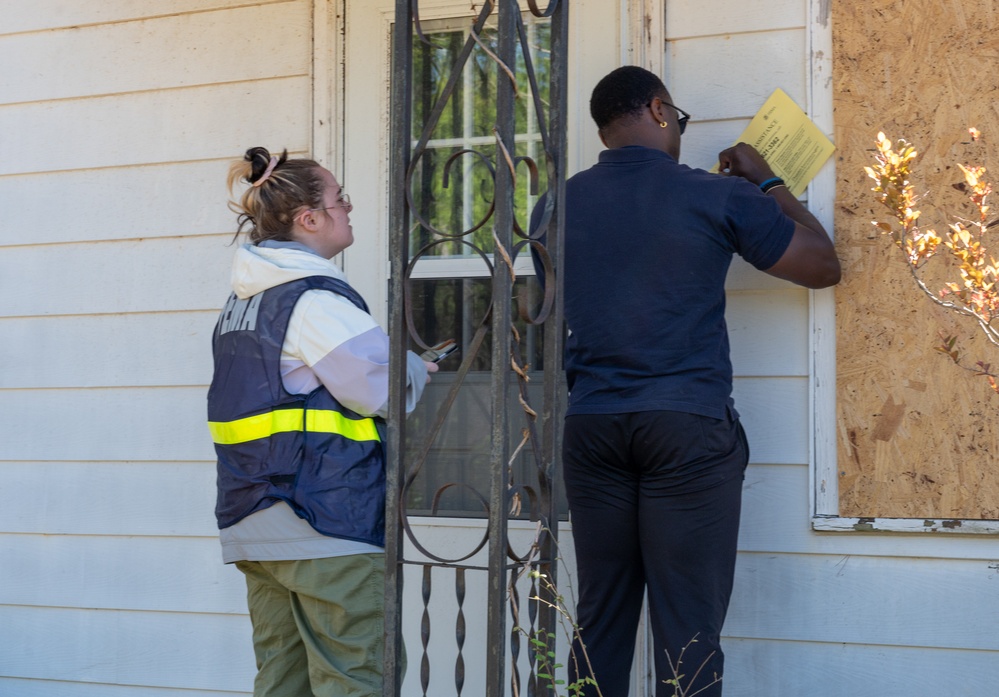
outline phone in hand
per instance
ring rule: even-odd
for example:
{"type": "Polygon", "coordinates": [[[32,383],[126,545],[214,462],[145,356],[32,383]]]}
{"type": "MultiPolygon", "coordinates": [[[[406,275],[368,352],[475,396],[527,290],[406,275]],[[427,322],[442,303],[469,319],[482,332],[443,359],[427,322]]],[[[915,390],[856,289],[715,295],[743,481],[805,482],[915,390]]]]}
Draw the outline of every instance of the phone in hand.
{"type": "Polygon", "coordinates": [[[458,349],[458,345],[454,339],[448,339],[432,347],[420,355],[421,359],[429,362],[438,363],[458,349]]]}

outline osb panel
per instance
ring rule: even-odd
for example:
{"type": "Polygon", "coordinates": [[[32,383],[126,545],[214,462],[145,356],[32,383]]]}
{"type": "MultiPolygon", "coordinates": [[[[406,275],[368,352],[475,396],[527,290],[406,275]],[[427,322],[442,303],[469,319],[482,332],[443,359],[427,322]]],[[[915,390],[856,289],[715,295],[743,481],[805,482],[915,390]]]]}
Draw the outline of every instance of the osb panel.
{"type": "MultiPolygon", "coordinates": [[[[964,355],[999,365],[999,349],[981,340],[975,326],[943,311],[918,292],[898,250],[872,228],[870,221],[881,214],[862,166],[871,163],[874,138],[880,129],[893,139],[905,137],[920,151],[914,184],[929,195],[922,205],[924,219],[942,231],[949,216],[965,211],[962,196],[951,186],[963,180],[956,162],[995,165],[993,173],[999,176],[999,31],[999,7],[992,0],[840,0],[833,4],[835,131],[837,170],[836,242],[845,273],[836,291],[840,514],[844,516],[969,519],[999,519],[999,399],[983,379],[965,371],[934,350],[941,332],[958,335],[964,355]],[[967,127],[976,125],[984,134],[984,144],[967,144],[967,127]]],[[[999,257],[999,232],[994,253],[999,257]]],[[[929,284],[938,289],[939,276],[929,284]]]]}

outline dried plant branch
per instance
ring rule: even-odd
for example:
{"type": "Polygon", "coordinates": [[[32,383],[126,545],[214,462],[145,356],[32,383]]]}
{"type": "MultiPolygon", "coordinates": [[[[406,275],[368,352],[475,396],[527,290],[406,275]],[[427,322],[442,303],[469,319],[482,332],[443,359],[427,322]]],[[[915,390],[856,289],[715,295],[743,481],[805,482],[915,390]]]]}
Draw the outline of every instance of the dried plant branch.
{"type": "MultiPolygon", "coordinates": [[[[874,165],[864,169],[876,183],[873,189],[879,201],[890,213],[890,220],[876,220],[872,223],[901,250],[918,289],[940,307],[973,320],[990,343],[999,347],[999,326],[993,324],[999,317],[999,262],[987,252],[988,232],[994,223],[987,222],[990,207],[987,202],[993,186],[985,179],[986,168],[982,166],[958,164],[965,180],[959,187],[966,192],[971,206],[977,215],[969,219],[959,217],[948,225],[948,232],[940,236],[934,229],[921,227],[919,223],[921,213],[917,207],[918,199],[910,179],[917,153],[911,144],[902,139],[895,143],[879,132],[874,165]],[[939,291],[934,292],[919,274],[923,268],[942,248],[947,250],[951,269],[957,272],[957,279],[946,281],[939,291]]],[[[945,336],[937,350],[951,357],[956,364],[986,378],[994,392],[999,393],[999,386],[988,364],[978,360],[976,370],[963,366],[955,337],[945,336]]],[[[969,131],[973,141],[978,141],[980,133],[972,127],[969,131]]]]}

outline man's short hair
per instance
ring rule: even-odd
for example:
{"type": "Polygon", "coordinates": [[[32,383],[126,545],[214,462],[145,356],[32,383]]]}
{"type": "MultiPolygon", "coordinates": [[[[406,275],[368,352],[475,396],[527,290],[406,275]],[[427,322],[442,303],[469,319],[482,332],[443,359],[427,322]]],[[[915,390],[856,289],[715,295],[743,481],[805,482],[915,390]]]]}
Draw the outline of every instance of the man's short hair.
{"type": "Polygon", "coordinates": [[[592,93],[590,103],[590,113],[598,128],[602,129],[622,117],[638,113],[642,108],[649,104],[654,97],[667,98],[668,93],[661,79],[652,72],[637,66],[624,66],[614,70],[599,81],[592,93]]]}

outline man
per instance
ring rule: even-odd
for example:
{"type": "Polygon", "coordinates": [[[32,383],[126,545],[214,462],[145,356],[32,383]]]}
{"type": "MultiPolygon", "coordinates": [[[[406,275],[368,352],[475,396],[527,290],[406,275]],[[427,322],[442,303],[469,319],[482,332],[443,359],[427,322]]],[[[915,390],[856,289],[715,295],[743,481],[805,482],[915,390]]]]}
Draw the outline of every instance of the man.
{"type": "MultiPolygon", "coordinates": [[[[591,671],[604,697],[626,696],[644,590],[648,595],[659,697],[673,697],[675,688],[665,683],[679,673],[683,693],[719,697],[724,658],[718,641],[732,589],[744,470],[748,462],[748,447],[731,398],[732,373],[724,315],[726,274],[734,253],[764,272],[813,289],[838,283],[841,268],[828,235],[751,146],[741,144],[720,153],[721,176],[678,164],[681,136],[689,116],[676,107],[661,80],[642,68],[627,66],[611,72],[594,88],[590,108],[606,149],[595,166],[572,177],[566,185],[564,288],[568,330],[565,363],[570,394],[564,430],[563,465],[576,549],[580,594],[576,614],[591,671]]],[[[590,675],[577,643],[570,668],[572,680],[590,675]]],[[[544,201],[535,210],[533,224],[539,223],[544,201]]]]}

